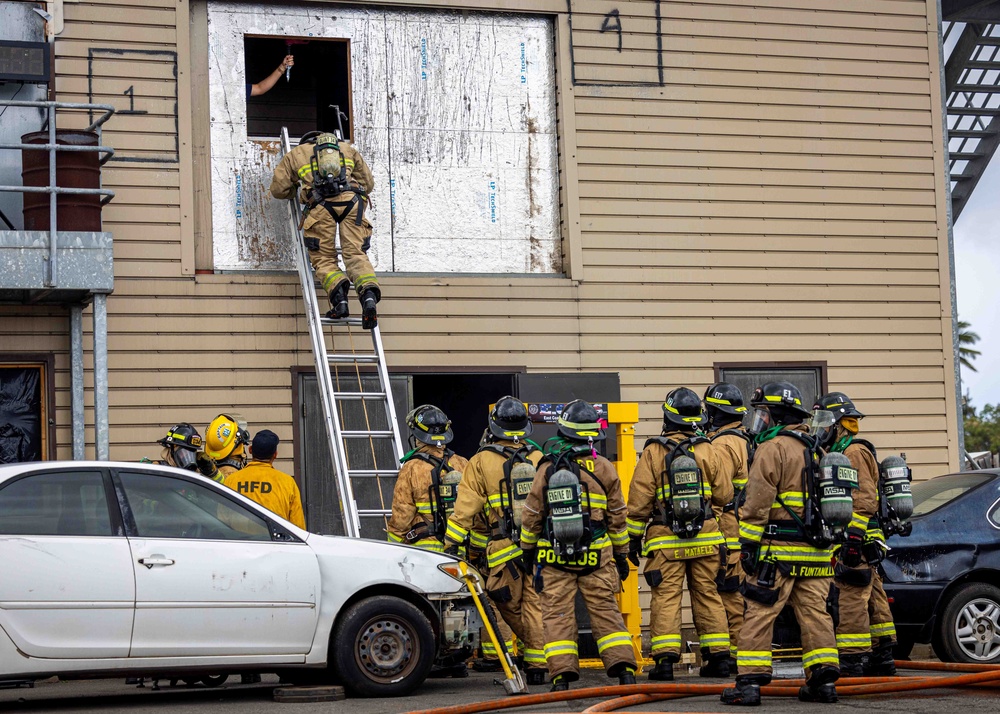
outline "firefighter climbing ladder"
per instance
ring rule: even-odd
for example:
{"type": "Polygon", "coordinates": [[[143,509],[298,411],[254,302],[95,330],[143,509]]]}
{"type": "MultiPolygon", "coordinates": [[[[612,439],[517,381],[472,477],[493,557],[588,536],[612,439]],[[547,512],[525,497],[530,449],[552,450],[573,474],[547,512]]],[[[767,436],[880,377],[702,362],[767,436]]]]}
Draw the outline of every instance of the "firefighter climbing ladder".
{"type": "MultiPolygon", "coordinates": [[[[330,319],[323,315],[300,224],[301,208],[296,195],[290,199],[290,223],[296,246],[296,258],[316,366],[317,382],[323,408],[324,424],[341,503],[346,535],[360,538],[362,519],[377,521],[381,530],[392,511],[386,506],[383,479],[390,479],[388,494],[392,492],[391,481],[398,472],[399,461],[403,453],[379,328],[368,331],[361,330],[361,318],[330,319]],[[345,430],[345,405],[351,402],[359,404],[364,428],[345,430]],[[370,497],[372,482],[377,490],[377,508],[358,508],[354,488],[370,497]],[[391,444],[392,466],[379,469],[377,455],[381,450],[375,444],[391,444]],[[354,339],[358,331],[370,333],[372,351],[358,352],[354,339]],[[357,447],[367,442],[370,451],[369,468],[352,468],[351,460],[360,461],[363,454],[357,447]],[[365,385],[373,367],[377,376],[377,391],[365,391],[365,385]],[[368,406],[382,405],[383,415],[370,413],[368,406]],[[352,382],[357,388],[346,392],[341,389],[344,382],[352,382]],[[331,349],[327,348],[325,329],[329,328],[331,349]],[[372,428],[373,422],[385,423],[385,428],[372,428]],[[344,337],[348,344],[348,351],[343,350],[344,337]]],[[[291,150],[287,128],[283,127],[281,134],[282,156],[291,150]]]]}

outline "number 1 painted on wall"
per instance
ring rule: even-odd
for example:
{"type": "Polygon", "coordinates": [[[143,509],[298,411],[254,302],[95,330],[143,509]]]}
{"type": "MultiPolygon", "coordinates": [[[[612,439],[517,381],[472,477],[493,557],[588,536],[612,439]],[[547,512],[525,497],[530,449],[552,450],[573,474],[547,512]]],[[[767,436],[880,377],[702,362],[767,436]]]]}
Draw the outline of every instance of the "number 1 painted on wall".
{"type": "Polygon", "coordinates": [[[122,94],[129,97],[129,110],[122,110],[117,113],[120,115],[141,115],[148,114],[148,112],[144,110],[136,110],[134,107],[134,85],[130,85],[122,94]]]}

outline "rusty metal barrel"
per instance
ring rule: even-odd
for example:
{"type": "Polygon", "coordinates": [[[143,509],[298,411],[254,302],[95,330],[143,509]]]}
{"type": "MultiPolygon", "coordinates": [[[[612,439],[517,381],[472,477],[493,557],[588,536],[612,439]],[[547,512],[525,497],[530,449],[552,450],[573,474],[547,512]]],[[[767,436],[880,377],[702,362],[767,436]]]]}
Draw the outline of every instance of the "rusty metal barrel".
{"type": "MultiPolygon", "coordinates": [[[[56,150],[56,185],[63,188],[100,188],[100,157],[97,151],[62,151],[56,150]]],[[[100,195],[72,194],[57,195],[57,228],[61,231],[80,231],[97,232],[101,230],[101,199],[100,195]]],[[[48,152],[43,149],[22,149],[22,181],[24,186],[45,187],[49,185],[49,163],[48,152]]],[[[25,230],[46,231],[50,230],[50,214],[49,193],[24,193],[23,198],[23,217],[25,230]]],[[[64,129],[56,129],[56,145],[98,146],[98,133],[91,131],[64,129]]],[[[47,144],[49,139],[49,131],[39,131],[26,134],[21,137],[21,144],[47,144]]]]}

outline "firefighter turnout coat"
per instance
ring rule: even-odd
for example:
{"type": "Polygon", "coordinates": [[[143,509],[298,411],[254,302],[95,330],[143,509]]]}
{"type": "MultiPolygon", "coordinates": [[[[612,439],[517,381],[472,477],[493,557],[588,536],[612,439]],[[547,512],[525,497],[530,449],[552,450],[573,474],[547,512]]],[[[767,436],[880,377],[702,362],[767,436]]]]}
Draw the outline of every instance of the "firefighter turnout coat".
{"type": "MultiPolygon", "coordinates": [[[[443,544],[434,531],[434,518],[439,496],[434,490],[433,475],[436,465],[418,456],[412,456],[402,465],[395,485],[392,504],[392,514],[387,527],[388,540],[439,552],[443,551],[443,544]]],[[[415,453],[426,455],[437,461],[447,459],[440,473],[441,477],[449,471],[465,472],[468,462],[465,458],[439,447],[421,444],[415,453]]]]}
{"type": "Polygon", "coordinates": [[[292,477],[276,469],[268,462],[252,460],[247,466],[227,476],[223,485],[249,498],[297,526],[304,529],[306,527],[299,489],[292,477]]]}

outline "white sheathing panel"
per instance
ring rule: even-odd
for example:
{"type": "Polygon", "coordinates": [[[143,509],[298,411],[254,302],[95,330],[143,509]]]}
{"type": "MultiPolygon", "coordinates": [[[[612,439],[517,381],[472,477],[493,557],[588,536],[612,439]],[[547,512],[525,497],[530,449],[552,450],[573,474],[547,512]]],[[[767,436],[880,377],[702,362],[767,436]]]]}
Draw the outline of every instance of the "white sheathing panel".
{"type": "Polygon", "coordinates": [[[369,216],[375,230],[370,256],[378,272],[561,273],[552,25],[549,19],[496,13],[461,13],[332,6],[296,7],[220,2],[209,5],[210,70],[214,263],[219,270],[290,269],[292,265],[286,205],[269,197],[270,176],[277,159],[276,145],[247,140],[243,35],[280,35],[351,40],[355,140],[376,176],[369,216]]]}

